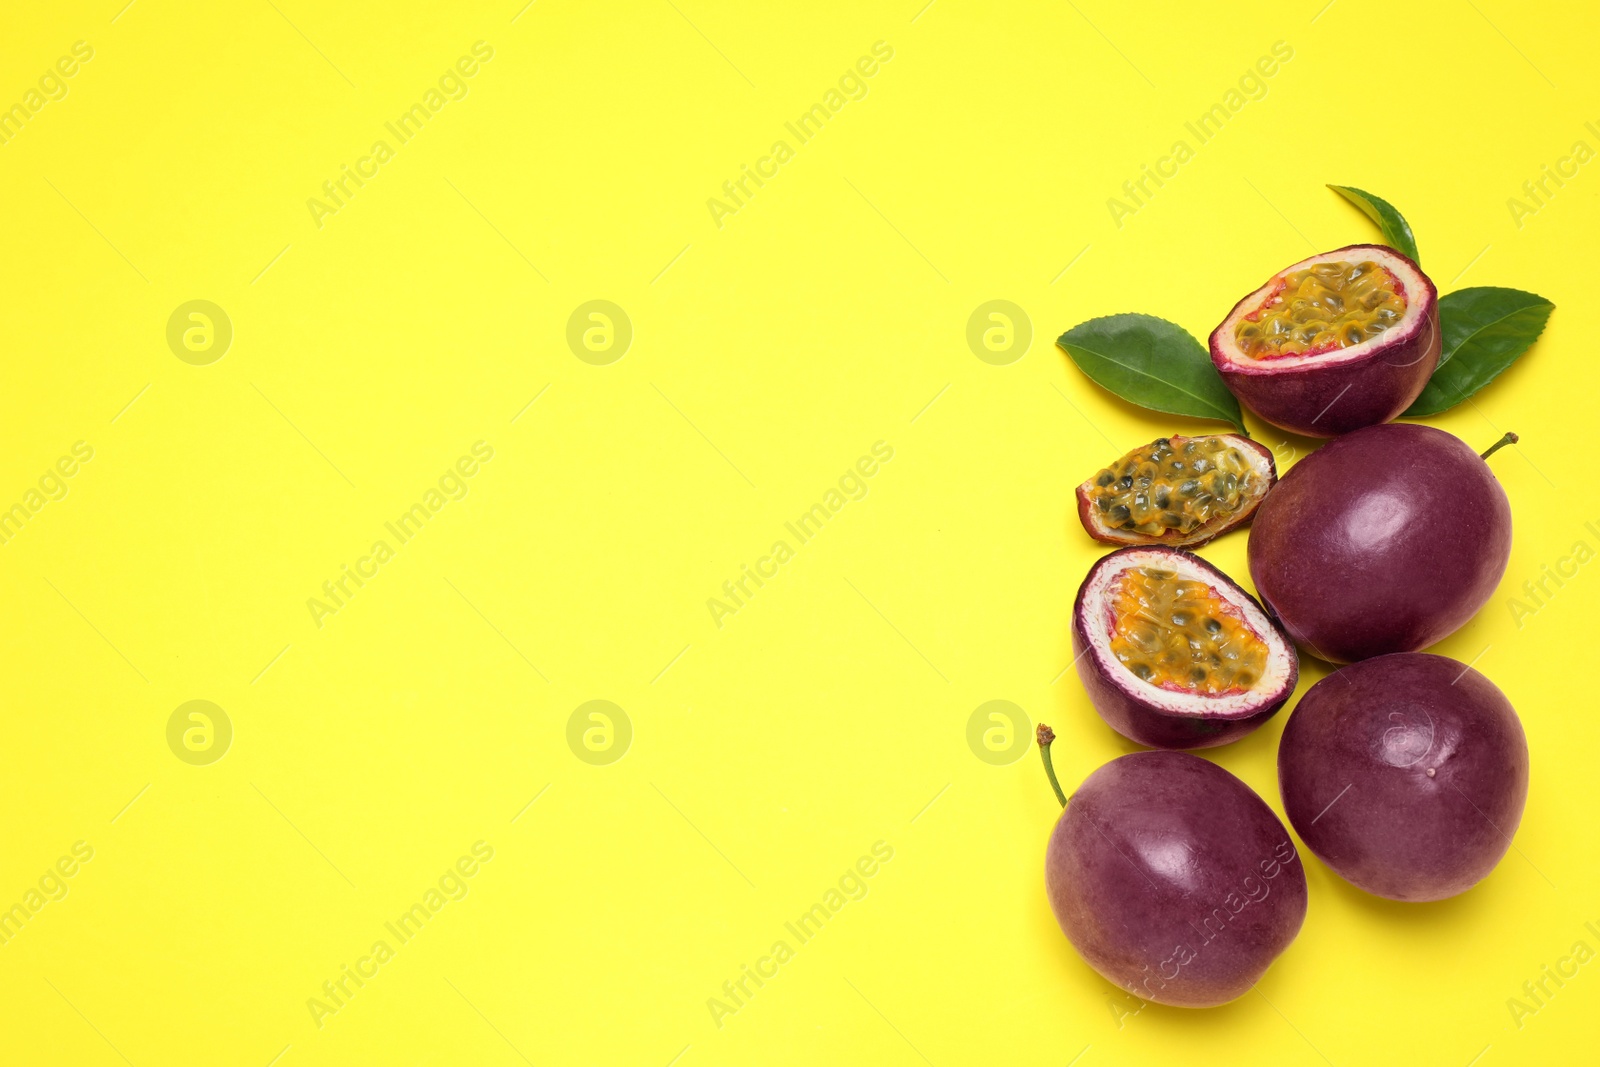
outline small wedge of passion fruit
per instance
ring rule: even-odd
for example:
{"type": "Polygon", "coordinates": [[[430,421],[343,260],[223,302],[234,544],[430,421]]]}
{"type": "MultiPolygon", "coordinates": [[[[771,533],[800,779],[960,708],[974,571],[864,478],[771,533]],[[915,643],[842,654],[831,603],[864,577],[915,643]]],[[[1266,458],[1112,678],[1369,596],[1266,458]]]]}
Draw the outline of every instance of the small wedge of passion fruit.
{"type": "Polygon", "coordinates": [[[1219,746],[1251,732],[1280,708],[1296,688],[1299,662],[1292,642],[1252,597],[1212,564],[1180,548],[1128,547],[1105,555],[1089,572],[1079,590],[1073,613],[1073,648],[1078,674],[1097,712],[1117,732],[1138,743],[1156,748],[1185,749],[1219,746]]]}
{"type": "Polygon", "coordinates": [[[1419,396],[1437,366],[1441,350],[1436,287],[1414,262],[1392,249],[1376,245],[1353,245],[1313,256],[1282,270],[1237,304],[1210,336],[1211,358],[1228,388],[1257,415],[1281,429],[1312,437],[1331,437],[1396,418],[1419,396]]]}
{"type": "Polygon", "coordinates": [[[1128,453],[1077,488],[1079,520],[1092,538],[1108,544],[1183,547],[1200,545],[1248,521],[1277,477],[1273,456],[1264,446],[1234,433],[1194,437],[1166,436],[1128,453]]]}

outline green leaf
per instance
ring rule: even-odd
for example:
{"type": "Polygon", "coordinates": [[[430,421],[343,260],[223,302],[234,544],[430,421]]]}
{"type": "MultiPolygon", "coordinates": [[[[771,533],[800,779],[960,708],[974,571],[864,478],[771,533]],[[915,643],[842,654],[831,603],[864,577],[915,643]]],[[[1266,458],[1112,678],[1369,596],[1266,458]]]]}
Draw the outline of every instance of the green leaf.
{"type": "Polygon", "coordinates": [[[1437,414],[1469,398],[1505,370],[1532,345],[1542,332],[1555,305],[1537,294],[1502,287],[1472,287],[1447,294],[1438,301],[1442,342],[1441,361],[1418,400],[1402,414],[1413,418],[1437,414]]]}
{"type": "Polygon", "coordinates": [[[1237,399],[1226,387],[1203,346],[1181,326],[1150,315],[1127,313],[1091,319],[1068,330],[1056,342],[1084,374],[1101,386],[1133,404],[1161,412],[1228,422],[1247,436],[1237,399]]]}
{"type": "Polygon", "coordinates": [[[1328,185],[1332,189],[1361,209],[1380,229],[1385,243],[1399,251],[1420,265],[1420,258],[1413,233],[1405,218],[1387,201],[1354,187],[1328,185]]]}

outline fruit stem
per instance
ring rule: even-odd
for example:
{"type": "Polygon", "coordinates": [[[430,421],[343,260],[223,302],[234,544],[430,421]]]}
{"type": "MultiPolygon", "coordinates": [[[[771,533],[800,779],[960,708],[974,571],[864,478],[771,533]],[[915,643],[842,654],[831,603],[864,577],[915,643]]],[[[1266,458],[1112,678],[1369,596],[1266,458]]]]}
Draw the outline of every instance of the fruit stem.
{"type": "Polygon", "coordinates": [[[1482,459],[1487,460],[1499,449],[1509,444],[1516,444],[1519,440],[1519,436],[1513,432],[1507,432],[1503,437],[1496,442],[1480,455],[1482,459]]]}
{"type": "Polygon", "coordinates": [[[1047,725],[1040,723],[1037,728],[1036,739],[1039,746],[1045,771],[1052,787],[1063,809],[1067,804],[1067,798],[1062,789],[1053,766],[1050,747],[1055,738],[1053,730],[1047,725]]]}

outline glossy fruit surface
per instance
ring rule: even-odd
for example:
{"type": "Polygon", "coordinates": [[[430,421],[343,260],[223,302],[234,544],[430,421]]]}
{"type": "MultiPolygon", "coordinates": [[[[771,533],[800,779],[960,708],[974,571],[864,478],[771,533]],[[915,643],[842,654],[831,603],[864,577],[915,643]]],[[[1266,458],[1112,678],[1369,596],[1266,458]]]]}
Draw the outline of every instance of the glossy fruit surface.
{"type": "Polygon", "coordinates": [[[1252,598],[1217,568],[1194,554],[1173,548],[1131,547],[1108,554],[1093,566],[1079,589],[1073,612],[1073,648],[1077,673],[1095,709],[1110,726],[1129,739],[1153,747],[1186,749],[1222,745],[1255,729],[1281,707],[1293,691],[1298,677],[1298,660],[1291,642],[1252,598]]]}
{"type": "Polygon", "coordinates": [[[1435,286],[1414,262],[1392,249],[1377,245],[1353,245],[1310,257],[1281,271],[1235,305],[1210,336],[1211,359],[1227,386],[1247,408],[1279,428],[1314,437],[1331,437],[1396,418],[1418,397],[1438,364],[1442,346],[1435,286]]]}
{"type": "Polygon", "coordinates": [[[1346,880],[1376,895],[1403,901],[1432,901],[1460,894],[1487,876],[1505,854],[1520,821],[1528,791],[1528,751],[1521,723],[1502,691],[1477,671],[1446,657],[1412,653],[1378,657],[1340,669],[1312,686],[1290,715],[1278,749],[1280,786],[1286,814],[1306,845],[1346,880]]]}
{"type": "Polygon", "coordinates": [[[1198,546],[1248,521],[1277,478],[1273,456],[1264,446],[1240,435],[1219,434],[1196,437],[1172,436],[1131,451],[1080,485],[1076,493],[1080,520],[1091,537],[1102,542],[1122,545],[1157,544],[1178,547],[1198,546]]]}
{"type": "Polygon", "coordinates": [[[1419,651],[1458,630],[1485,604],[1503,576],[1510,554],[1512,530],[1510,503],[1488,465],[1466,444],[1444,431],[1418,424],[1391,424],[1359,430],[1328,443],[1295,465],[1265,499],[1252,524],[1248,545],[1249,570],[1260,597],[1302,649],[1333,663],[1351,662],[1389,653],[1419,651]]]}
{"type": "Polygon", "coordinates": [[[1294,939],[1304,920],[1307,898],[1305,876],[1288,833],[1266,803],[1237,777],[1198,756],[1176,752],[1138,752],[1115,759],[1092,773],[1069,799],[1050,838],[1046,860],[1046,885],[1052,908],[1063,931],[1085,961],[1108,980],[1143,999],[1176,1006],[1209,1008],[1245,994],[1294,939]]]}

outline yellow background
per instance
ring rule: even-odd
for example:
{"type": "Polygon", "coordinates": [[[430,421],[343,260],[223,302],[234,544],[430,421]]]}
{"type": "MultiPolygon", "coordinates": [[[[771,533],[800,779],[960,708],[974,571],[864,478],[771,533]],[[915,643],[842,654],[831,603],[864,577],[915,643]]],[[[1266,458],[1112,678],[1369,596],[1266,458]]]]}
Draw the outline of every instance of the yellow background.
{"type": "MultiPolygon", "coordinates": [[[[954,1063],[1534,1063],[1591,1055],[1600,965],[1590,964],[1518,1028],[1505,1004],[1598,921],[1592,567],[1516,626],[1507,600],[1592,533],[1593,270],[1600,164],[1587,165],[1519,228],[1506,203],[1600,121],[1593,10],[1580,2],[1144,4],[827,3],[783,9],[700,0],[413,5],[111,1],[11,9],[0,42],[0,104],[18,100],[79,39],[95,54],[0,152],[5,342],[0,505],[10,507],[81,439],[95,454],[0,552],[6,669],[0,905],[20,900],[77,840],[95,854],[0,952],[0,1060],[83,1064],[954,1063]],[[1486,883],[1450,903],[1406,907],[1362,896],[1310,857],[1306,928],[1252,995],[1212,1012],[1135,1006],[1080,962],[1055,927],[1042,888],[1043,844],[1058,810],[1032,753],[998,768],[975,757],[964,730],[978,704],[1001,698],[1054,725],[1067,786],[1130,747],[1095,717],[1067,663],[1070,598],[1098,550],[1076,526],[1070,489],[1128,447],[1212,425],[1151,415],[1109,398],[1077,373],[1051,342],[1082,318],[1131,309],[1170,317],[1202,338],[1238,296],[1308,252],[1376,236],[1324,182],[1363,186],[1402,209],[1440,290],[1499,283],[1543,293],[1559,307],[1532,355],[1469,404],[1433,421],[1481,447],[1513,428],[1524,442],[1494,459],[1518,522],[1511,567],[1495,600],[1436,651],[1476,663],[1520,709],[1532,749],[1533,785],[1515,849],[1486,883]],[[495,457],[335,615],[316,625],[306,604],[480,439],[495,457]],[[720,629],[705,606],[880,439],[895,457],[720,629]],[[341,1009],[317,1025],[306,1005],[480,839],[495,857],[341,1009]],[[736,1014],[714,1023],[707,1004],[880,839],[894,858],[736,1014]],[[706,203],[881,40],[894,56],[748,203],[716,225],[706,203]],[[480,39],[493,58],[320,229],[306,205],[480,39]],[[1031,348],[1005,367],[978,360],[964,339],[969,314],[991,298],[1015,301],[1032,320],[1031,348]],[[235,736],[220,762],[191,767],[166,745],[168,716],[196,698],[224,708],[235,736]],[[623,359],[595,367],[568,350],[568,316],[594,298],[624,307],[635,335],[623,359]],[[168,316],[194,298],[223,307],[235,334],[223,359],[194,367],[167,347],[168,316]],[[568,716],[595,698],[623,707],[634,731],[624,759],[594,767],[567,746],[568,716]],[[1184,131],[1280,40],[1295,54],[1207,145],[1184,131]],[[1118,228],[1105,202],[1183,138],[1196,156],[1118,228]]],[[[1278,805],[1273,763],[1282,717],[1212,757],[1278,805]]],[[[1203,554],[1244,579],[1246,536],[1237,533],[1203,554]]],[[[1313,445],[1263,431],[1286,465],[1313,445]]]]}

